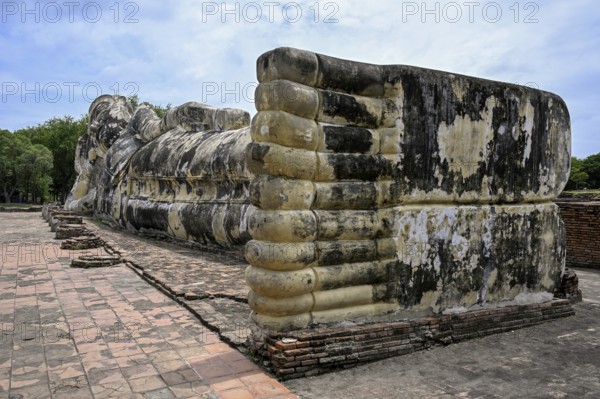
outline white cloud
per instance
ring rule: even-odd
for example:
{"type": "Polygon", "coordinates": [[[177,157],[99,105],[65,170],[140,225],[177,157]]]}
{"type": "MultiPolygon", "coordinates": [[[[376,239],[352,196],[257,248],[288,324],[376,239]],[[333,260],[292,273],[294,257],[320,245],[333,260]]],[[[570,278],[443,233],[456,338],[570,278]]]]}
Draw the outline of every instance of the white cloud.
{"type": "MultiPolygon", "coordinates": [[[[203,9],[222,2],[204,2],[185,0],[176,2],[149,1],[139,2],[139,9],[125,8],[126,2],[101,2],[104,17],[97,23],[86,22],[80,15],[73,24],[64,17],[57,23],[37,23],[13,18],[2,24],[0,32],[0,77],[3,82],[25,83],[29,89],[38,81],[42,86],[50,82],[78,82],[81,87],[94,81],[108,94],[118,86],[122,93],[125,83],[133,82],[138,86],[141,99],[162,104],[208,99],[214,105],[220,105],[220,94],[207,98],[206,85],[213,83],[230,90],[255,82],[255,60],[264,51],[281,46],[298,47],[338,57],[373,63],[414,65],[521,84],[532,82],[543,89],[555,92],[567,100],[573,124],[574,152],[578,157],[600,152],[600,140],[596,139],[598,94],[600,71],[600,19],[591,0],[531,2],[500,1],[494,2],[480,1],[470,20],[467,2],[439,1],[440,22],[436,23],[434,14],[422,15],[422,1],[413,2],[385,0],[369,3],[357,0],[299,1],[303,17],[298,23],[287,23],[283,10],[291,2],[280,2],[281,6],[274,8],[274,23],[269,23],[266,2],[261,1],[262,20],[255,23],[248,21],[256,16],[250,2],[229,2],[229,9],[247,7],[248,15],[241,15],[239,24],[231,14],[202,15],[203,9]],[[451,23],[447,19],[457,17],[449,3],[459,4],[462,14],[459,22],[451,23]],[[488,22],[495,16],[491,3],[500,5],[503,17],[495,23],[488,22]],[[125,16],[133,11],[138,23],[123,23],[125,16]],[[539,23],[524,23],[525,17],[533,11],[539,23]],[[324,23],[326,17],[338,19],[338,23],[324,23]],[[118,23],[114,11],[113,4],[119,4],[118,23]],[[515,18],[515,3],[519,10],[517,24],[515,18]]],[[[66,92],[60,102],[34,101],[33,96],[10,95],[3,103],[0,113],[3,128],[14,129],[41,122],[55,115],[85,113],[89,104],[77,90],[75,101],[66,101],[66,92]]],[[[227,95],[224,106],[236,106],[253,112],[254,105],[242,98],[227,95]]],[[[436,2],[428,1],[426,9],[433,10],[436,2]]],[[[287,20],[295,15],[290,7],[287,20]]]]}

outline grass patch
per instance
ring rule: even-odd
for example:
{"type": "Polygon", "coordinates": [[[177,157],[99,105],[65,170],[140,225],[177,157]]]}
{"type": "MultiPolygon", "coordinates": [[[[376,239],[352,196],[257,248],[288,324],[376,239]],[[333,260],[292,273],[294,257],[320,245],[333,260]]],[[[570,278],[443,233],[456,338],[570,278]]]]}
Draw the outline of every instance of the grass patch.
{"type": "Polygon", "coordinates": [[[22,208],[26,209],[32,207],[41,207],[41,205],[34,204],[14,203],[0,203],[0,207],[7,208],[22,208]]]}
{"type": "Polygon", "coordinates": [[[589,190],[566,190],[565,193],[573,195],[600,195],[600,189],[593,189],[589,190]]]}
{"type": "Polygon", "coordinates": [[[595,200],[600,199],[600,189],[593,189],[591,190],[572,190],[564,191],[564,193],[568,197],[574,198],[578,198],[580,197],[586,199],[590,199],[595,200]]]}

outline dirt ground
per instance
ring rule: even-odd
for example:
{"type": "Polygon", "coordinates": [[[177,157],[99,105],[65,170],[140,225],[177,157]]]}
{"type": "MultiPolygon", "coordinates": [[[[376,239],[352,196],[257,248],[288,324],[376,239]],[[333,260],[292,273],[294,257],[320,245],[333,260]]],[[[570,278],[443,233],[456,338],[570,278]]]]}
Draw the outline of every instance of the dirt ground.
{"type": "Polygon", "coordinates": [[[600,271],[577,269],[584,298],[583,302],[574,306],[576,316],[509,333],[501,334],[376,362],[350,369],[313,377],[288,381],[284,384],[302,398],[502,398],[600,398],[600,271]]]}

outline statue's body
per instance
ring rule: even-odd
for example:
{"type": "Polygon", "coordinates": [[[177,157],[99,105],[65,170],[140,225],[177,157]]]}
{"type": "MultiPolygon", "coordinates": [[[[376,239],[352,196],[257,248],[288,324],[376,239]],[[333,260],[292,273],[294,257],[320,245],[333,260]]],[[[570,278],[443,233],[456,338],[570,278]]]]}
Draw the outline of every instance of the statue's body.
{"type": "Polygon", "coordinates": [[[239,232],[239,226],[228,224],[231,218],[223,221],[219,229],[212,224],[213,215],[236,213],[238,217],[247,210],[249,203],[247,192],[250,176],[245,167],[245,148],[249,142],[249,115],[244,110],[220,109],[197,103],[188,103],[168,110],[163,118],[159,118],[149,105],[143,104],[132,113],[125,97],[101,96],[90,107],[90,129],[78,142],[76,168],[80,173],[66,204],[67,209],[89,213],[132,230],[167,234],[182,239],[226,245],[244,244],[249,238],[246,231],[239,232]],[[97,131],[105,131],[110,126],[110,140],[99,140],[97,131]],[[224,228],[228,229],[224,236],[220,236],[224,228]]]}

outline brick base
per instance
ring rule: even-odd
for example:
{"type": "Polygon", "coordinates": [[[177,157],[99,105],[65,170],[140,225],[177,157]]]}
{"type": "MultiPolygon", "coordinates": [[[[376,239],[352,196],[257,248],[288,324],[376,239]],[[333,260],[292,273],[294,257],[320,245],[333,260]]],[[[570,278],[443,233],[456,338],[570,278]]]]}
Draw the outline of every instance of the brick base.
{"type": "Polygon", "coordinates": [[[309,329],[265,336],[263,342],[257,353],[271,363],[274,373],[283,380],[314,375],[330,371],[337,368],[349,368],[362,363],[405,354],[433,347],[536,325],[550,320],[575,315],[569,300],[556,299],[551,302],[541,304],[521,305],[472,311],[459,314],[434,316],[403,322],[379,323],[349,327],[309,329]]]}

